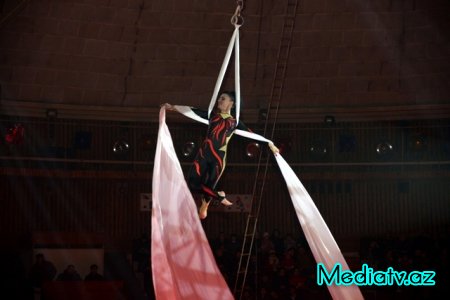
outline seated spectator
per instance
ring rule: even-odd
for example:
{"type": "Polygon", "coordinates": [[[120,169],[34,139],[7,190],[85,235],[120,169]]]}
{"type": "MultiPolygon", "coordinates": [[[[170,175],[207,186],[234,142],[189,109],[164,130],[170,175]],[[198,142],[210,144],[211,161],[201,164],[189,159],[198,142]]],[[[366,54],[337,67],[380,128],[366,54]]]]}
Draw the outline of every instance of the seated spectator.
{"type": "Polygon", "coordinates": [[[290,271],[294,269],[295,267],[295,257],[294,259],[295,254],[295,250],[294,248],[290,248],[286,250],[283,257],[281,261],[281,265],[285,270],[290,271]]]}
{"type": "Polygon", "coordinates": [[[274,246],[274,250],[276,251],[277,255],[281,255],[284,251],[284,241],[278,229],[274,229],[271,236],[272,242],[274,246]]]}
{"type": "MultiPolygon", "coordinates": [[[[220,248],[228,250],[227,248],[229,243],[227,238],[224,232],[222,231],[221,230],[218,237],[212,241],[212,249],[215,250],[220,248]]],[[[235,252],[230,252],[233,253],[235,252]]]]}
{"type": "Polygon", "coordinates": [[[55,267],[52,262],[46,260],[43,254],[40,253],[35,256],[36,260],[31,269],[30,275],[30,279],[33,287],[38,288],[42,287],[43,282],[53,280],[57,272],[55,267]]]}
{"type": "Polygon", "coordinates": [[[236,251],[240,251],[242,247],[242,243],[241,242],[237,237],[235,234],[232,234],[229,241],[226,245],[226,249],[228,249],[228,252],[231,253],[235,253],[236,251]]]}
{"type": "Polygon", "coordinates": [[[83,279],[81,277],[76,270],[74,265],[68,265],[66,269],[62,273],[58,275],[57,280],[64,281],[79,281],[83,279]]]}
{"type": "Polygon", "coordinates": [[[296,268],[291,275],[290,274],[289,281],[290,287],[292,287],[296,289],[302,288],[303,287],[305,283],[307,278],[303,275],[300,273],[299,269],[296,268]]]}
{"type": "Polygon", "coordinates": [[[269,254],[271,250],[275,250],[269,233],[268,232],[264,232],[260,244],[260,250],[263,255],[269,255],[269,254]]]}
{"type": "Polygon", "coordinates": [[[287,234],[289,235],[286,235],[284,241],[284,246],[283,244],[284,249],[288,249],[293,248],[297,246],[297,242],[295,240],[292,236],[292,235],[287,234]]]}
{"type": "Polygon", "coordinates": [[[104,277],[100,274],[98,272],[98,267],[96,264],[92,264],[90,267],[90,272],[89,274],[85,276],[85,281],[100,281],[104,280],[104,277]]]}

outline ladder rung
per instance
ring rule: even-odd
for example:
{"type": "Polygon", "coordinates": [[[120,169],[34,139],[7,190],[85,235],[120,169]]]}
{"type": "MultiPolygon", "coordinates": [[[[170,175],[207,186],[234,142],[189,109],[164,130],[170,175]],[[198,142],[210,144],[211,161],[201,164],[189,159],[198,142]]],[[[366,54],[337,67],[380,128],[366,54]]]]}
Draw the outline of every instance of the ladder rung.
{"type": "MultiPolygon", "coordinates": [[[[271,156],[270,151],[266,150],[261,153],[256,180],[254,187],[254,193],[251,207],[251,211],[247,218],[246,226],[239,264],[234,289],[236,299],[241,299],[246,281],[246,277],[248,273],[249,260],[255,248],[253,247],[258,218],[255,214],[259,213],[260,202],[264,195],[263,191],[265,183],[265,179],[271,156]],[[260,171],[260,165],[265,165],[266,171],[260,171]]],[[[296,12],[298,5],[298,0],[288,0],[286,8],[278,51],[274,77],[272,84],[271,98],[268,105],[266,123],[266,128],[274,118],[273,114],[277,111],[281,100],[289,55],[292,39],[292,35],[296,18],[296,12]]]]}

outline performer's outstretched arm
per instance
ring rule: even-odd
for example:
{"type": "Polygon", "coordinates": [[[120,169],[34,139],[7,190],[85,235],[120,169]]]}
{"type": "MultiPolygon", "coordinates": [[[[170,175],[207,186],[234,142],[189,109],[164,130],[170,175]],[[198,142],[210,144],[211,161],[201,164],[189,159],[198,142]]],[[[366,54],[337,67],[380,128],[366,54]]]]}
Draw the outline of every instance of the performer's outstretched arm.
{"type": "MultiPolygon", "coordinates": [[[[187,106],[173,105],[166,103],[162,105],[165,106],[167,110],[173,111],[177,111],[188,117],[203,123],[208,124],[209,123],[207,117],[207,112],[200,110],[187,106]]],[[[269,147],[274,154],[278,154],[279,150],[273,143],[273,142],[267,139],[262,136],[252,132],[241,120],[238,124],[236,131],[235,129],[236,134],[249,138],[265,142],[267,142],[269,147]]]]}
{"type": "Polygon", "coordinates": [[[248,128],[241,120],[238,124],[237,129],[241,131],[239,131],[236,133],[240,135],[239,132],[247,132],[251,134],[252,135],[243,135],[245,136],[254,139],[262,141],[267,142],[269,147],[274,154],[275,154],[279,153],[279,149],[275,146],[273,142],[264,138],[263,136],[253,133],[253,131],[248,128]]]}
{"type": "Polygon", "coordinates": [[[160,106],[167,108],[166,109],[166,110],[171,111],[176,111],[188,117],[197,121],[208,125],[209,124],[207,111],[205,111],[195,108],[189,106],[177,105],[172,105],[168,103],[165,103],[160,106]]]}
{"type": "MultiPolygon", "coordinates": [[[[248,127],[247,130],[237,129],[235,131],[236,134],[241,136],[256,140],[264,142],[267,142],[269,147],[274,154],[279,154],[280,151],[279,150],[274,144],[272,141],[267,139],[261,135],[254,133],[248,130],[248,127]]],[[[238,127],[239,129],[239,124],[238,127]]]]}

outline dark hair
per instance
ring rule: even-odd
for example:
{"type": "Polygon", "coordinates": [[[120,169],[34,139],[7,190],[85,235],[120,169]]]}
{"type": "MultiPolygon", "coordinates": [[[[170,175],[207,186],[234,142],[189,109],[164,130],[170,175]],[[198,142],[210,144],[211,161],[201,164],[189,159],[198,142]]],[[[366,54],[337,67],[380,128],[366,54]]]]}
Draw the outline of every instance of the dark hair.
{"type": "Polygon", "coordinates": [[[225,94],[229,96],[234,103],[231,109],[231,112],[230,112],[232,116],[236,116],[236,104],[235,106],[236,100],[236,95],[235,91],[223,91],[219,94],[219,98],[221,94],[225,94]]]}
{"type": "Polygon", "coordinates": [[[229,96],[234,103],[236,100],[236,95],[235,91],[224,91],[220,94],[225,94],[229,96]]]}

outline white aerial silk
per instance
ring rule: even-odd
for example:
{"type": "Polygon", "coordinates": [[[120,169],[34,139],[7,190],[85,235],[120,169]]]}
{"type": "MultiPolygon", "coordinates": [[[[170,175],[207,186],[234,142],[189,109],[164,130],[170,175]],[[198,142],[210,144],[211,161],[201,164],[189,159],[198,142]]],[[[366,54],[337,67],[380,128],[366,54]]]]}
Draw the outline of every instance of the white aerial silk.
{"type": "MultiPolygon", "coordinates": [[[[337,263],[341,264],[342,270],[349,270],[348,266],[338,246],[321,215],[310,196],[294,172],[280,154],[276,154],[275,158],[284,178],[299,221],[309,245],[317,263],[322,263],[330,273],[337,263]]],[[[330,285],[328,289],[334,300],[355,300],[364,299],[357,285],[345,286],[330,285]]],[[[177,221],[182,222],[185,217],[193,218],[198,221],[195,204],[192,199],[190,204],[184,203],[174,204],[174,209],[178,205],[184,205],[183,213],[178,215],[177,221]]],[[[208,125],[208,120],[202,118],[197,115],[187,106],[175,106],[176,110],[188,117],[208,125]]],[[[235,130],[234,133],[248,138],[265,142],[272,142],[258,134],[240,130],[235,130]]],[[[180,186],[165,185],[166,192],[165,201],[183,201],[191,197],[186,195],[180,199],[171,199],[171,190],[173,187],[175,195],[180,186]]],[[[166,213],[168,214],[171,212],[160,212],[159,214],[153,213],[152,225],[159,222],[153,219],[160,217],[164,218],[166,213]]],[[[194,226],[191,230],[197,230],[193,235],[199,234],[203,243],[204,234],[200,227],[198,228],[194,226]]],[[[172,157],[170,162],[179,165],[175,152],[171,152],[172,157]]],[[[160,135],[163,133],[165,138],[170,138],[170,133],[160,130],[160,135]]],[[[154,210],[157,196],[153,191],[154,210]]],[[[163,125],[166,131],[166,125],[160,121],[160,126],[163,125]]],[[[165,256],[171,256],[171,253],[165,252],[165,256]]],[[[154,172],[154,183],[155,181],[155,176],[161,176],[154,172]]],[[[186,187],[185,182],[178,184],[186,187]]],[[[158,137],[158,146],[161,139],[162,137],[158,137]]],[[[182,178],[181,169],[178,177],[182,178]]],[[[166,116],[161,112],[160,118],[166,116]]],[[[152,246],[154,242],[153,239],[158,238],[154,236],[152,239],[152,246]]],[[[162,238],[172,238],[169,236],[162,236],[162,238]]],[[[156,158],[155,159],[155,169],[157,169],[156,158]]],[[[188,256],[194,255],[194,253],[189,253],[188,256]]],[[[155,287],[159,282],[155,281],[155,287]]],[[[187,189],[185,193],[190,193],[187,189]]],[[[175,262],[174,257],[171,262],[175,262]]],[[[194,219],[188,222],[194,222],[194,219]]],[[[204,242],[206,247],[208,243],[204,242]]]]}
{"type": "Polygon", "coordinates": [[[161,108],[159,130],[153,173],[152,192],[152,221],[151,260],[154,288],[156,299],[163,300],[197,300],[201,299],[208,300],[214,299],[223,300],[234,299],[226,283],[217,266],[198,216],[195,203],[185,181],[181,167],[175,152],[170,133],[165,123],[165,109],[161,108]]]}
{"type": "MultiPolygon", "coordinates": [[[[314,257],[317,263],[322,263],[326,268],[329,273],[337,263],[341,264],[343,270],[350,270],[339,248],[321,215],[310,196],[294,172],[281,155],[276,155],[276,160],[286,182],[297,216],[314,257]]],[[[338,300],[342,299],[351,300],[355,300],[364,299],[357,285],[343,286],[329,285],[328,289],[333,299],[338,300]]]]}
{"type": "Polygon", "coordinates": [[[212,97],[208,109],[208,117],[214,108],[223,79],[230,60],[231,54],[234,48],[235,66],[235,91],[236,97],[235,102],[236,114],[235,118],[237,123],[239,123],[240,115],[240,78],[240,64],[239,29],[240,25],[235,25],[235,29],[234,31],[228,47],[226,53],[218,78],[216,82],[212,97]]]}

